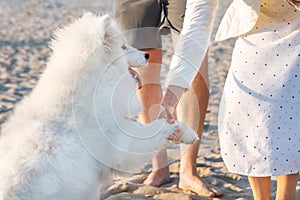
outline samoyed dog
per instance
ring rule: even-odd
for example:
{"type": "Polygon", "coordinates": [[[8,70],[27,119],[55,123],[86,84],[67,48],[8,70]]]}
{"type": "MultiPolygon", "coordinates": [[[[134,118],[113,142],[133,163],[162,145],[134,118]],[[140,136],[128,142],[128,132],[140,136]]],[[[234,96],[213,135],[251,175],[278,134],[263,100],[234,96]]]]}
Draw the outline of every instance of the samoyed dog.
{"type": "Polygon", "coordinates": [[[97,16],[87,13],[64,28],[57,31],[51,45],[53,52],[41,77],[35,89],[17,105],[9,120],[2,126],[0,142],[0,200],[7,200],[94,200],[99,199],[101,192],[101,186],[108,181],[112,171],[133,172],[151,159],[154,152],[166,143],[168,137],[174,140],[189,144],[198,139],[196,133],[186,125],[179,122],[172,124],[167,123],[165,119],[156,120],[147,125],[142,125],[130,118],[130,109],[137,85],[136,80],[132,77],[137,75],[128,66],[141,67],[147,64],[148,55],[127,45],[125,40],[113,19],[108,16],[97,16]]]}

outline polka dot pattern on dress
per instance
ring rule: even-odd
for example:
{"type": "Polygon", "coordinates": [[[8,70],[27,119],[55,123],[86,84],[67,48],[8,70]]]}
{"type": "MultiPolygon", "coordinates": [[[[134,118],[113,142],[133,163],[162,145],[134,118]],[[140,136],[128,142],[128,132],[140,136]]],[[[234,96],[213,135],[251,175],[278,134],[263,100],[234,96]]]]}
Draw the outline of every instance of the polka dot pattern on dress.
{"type": "Polygon", "coordinates": [[[219,114],[219,136],[223,158],[228,168],[231,172],[247,175],[256,176],[274,176],[286,174],[297,173],[300,169],[300,114],[300,40],[300,12],[294,13],[294,8],[285,2],[277,0],[261,0],[261,13],[258,22],[251,32],[238,39],[233,54],[232,63],[227,78],[222,97],[219,114]]]}

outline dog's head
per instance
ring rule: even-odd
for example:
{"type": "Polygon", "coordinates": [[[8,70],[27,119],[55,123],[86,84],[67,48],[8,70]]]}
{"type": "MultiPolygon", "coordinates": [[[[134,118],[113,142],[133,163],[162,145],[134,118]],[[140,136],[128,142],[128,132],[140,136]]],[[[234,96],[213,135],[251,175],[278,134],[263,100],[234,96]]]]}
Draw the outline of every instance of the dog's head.
{"type": "Polygon", "coordinates": [[[129,67],[144,67],[148,62],[149,54],[145,52],[136,49],[127,44],[126,40],[115,21],[109,15],[97,16],[91,13],[87,12],[80,18],[76,20],[68,26],[58,30],[55,34],[55,38],[51,43],[51,48],[63,56],[67,56],[79,59],[82,61],[92,56],[97,57],[99,61],[109,63],[120,62],[124,63],[118,66],[123,66],[127,71],[129,67]]]}
{"type": "MultiPolygon", "coordinates": [[[[148,63],[149,56],[150,57],[148,53],[139,50],[127,44],[126,38],[125,38],[114,20],[108,15],[105,15],[101,17],[102,23],[101,22],[102,27],[98,30],[101,30],[101,33],[99,34],[101,38],[101,44],[105,47],[106,47],[107,52],[106,53],[110,55],[115,55],[120,56],[115,58],[111,58],[117,60],[119,59],[122,60],[125,58],[128,64],[127,68],[132,75],[134,79],[138,82],[139,88],[141,88],[142,84],[139,76],[137,72],[131,68],[145,67],[144,66],[148,63]]],[[[85,14],[88,15],[83,17],[86,17],[90,15],[91,14],[85,14]]]]}
{"type": "Polygon", "coordinates": [[[125,38],[117,25],[117,24],[109,15],[105,15],[101,17],[102,22],[101,25],[101,31],[100,38],[101,36],[102,45],[104,45],[111,54],[119,55],[121,56],[125,56],[128,63],[130,67],[142,67],[146,65],[148,63],[149,55],[148,53],[138,50],[127,44],[127,42],[125,38]]]}

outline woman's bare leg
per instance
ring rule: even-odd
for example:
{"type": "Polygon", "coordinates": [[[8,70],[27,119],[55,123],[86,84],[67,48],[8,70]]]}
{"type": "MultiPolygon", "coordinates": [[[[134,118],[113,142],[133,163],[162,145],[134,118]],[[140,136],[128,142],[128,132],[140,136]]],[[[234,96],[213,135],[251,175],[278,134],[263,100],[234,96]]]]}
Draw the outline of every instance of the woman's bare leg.
{"type": "Polygon", "coordinates": [[[249,176],[248,179],[249,181],[253,192],[254,200],[271,200],[271,177],[255,177],[249,176]]]}
{"type": "Polygon", "coordinates": [[[296,200],[296,188],[298,180],[299,173],[294,174],[279,176],[277,178],[277,185],[276,200],[296,200]]]}
{"type": "MultiPolygon", "coordinates": [[[[184,94],[178,107],[178,116],[179,120],[186,123],[198,133],[199,138],[201,138],[202,134],[205,117],[208,104],[209,97],[208,76],[208,59],[206,55],[199,72],[195,77],[192,83],[191,89],[184,94]]],[[[180,171],[180,176],[179,187],[182,189],[190,190],[202,196],[210,197],[219,196],[223,194],[221,191],[203,181],[200,177],[197,172],[196,163],[200,142],[201,141],[197,141],[197,142],[189,146],[181,156],[180,171]]]]}
{"type": "MultiPolygon", "coordinates": [[[[150,54],[149,65],[143,69],[137,70],[141,77],[142,83],[142,89],[137,91],[138,96],[142,103],[145,110],[140,114],[139,118],[141,122],[145,124],[150,122],[158,118],[158,115],[160,110],[160,106],[162,98],[162,92],[160,82],[160,74],[162,58],[162,50],[160,49],[145,50],[150,54]]],[[[169,176],[170,176],[168,164],[167,159],[167,154],[165,149],[161,149],[152,159],[152,164],[153,168],[151,173],[143,183],[147,185],[158,186],[170,181],[169,176]]]]}

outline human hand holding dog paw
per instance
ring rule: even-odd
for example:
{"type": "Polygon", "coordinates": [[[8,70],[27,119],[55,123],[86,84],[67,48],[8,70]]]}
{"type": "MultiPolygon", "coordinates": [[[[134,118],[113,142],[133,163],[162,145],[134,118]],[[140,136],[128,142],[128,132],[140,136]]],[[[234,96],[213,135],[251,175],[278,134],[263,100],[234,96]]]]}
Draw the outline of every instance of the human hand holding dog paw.
{"type": "Polygon", "coordinates": [[[191,129],[188,125],[185,124],[180,122],[176,122],[177,118],[176,113],[176,109],[179,101],[185,90],[186,89],[181,87],[175,86],[168,86],[162,102],[162,105],[164,109],[165,118],[166,118],[169,124],[173,124],[176,123],[176,125],[172,132],[167,138],[169,140],[173,143],[178,144],[183,143],[188,144],[192,144],[199,139],[195,131],[191,129]]]}

